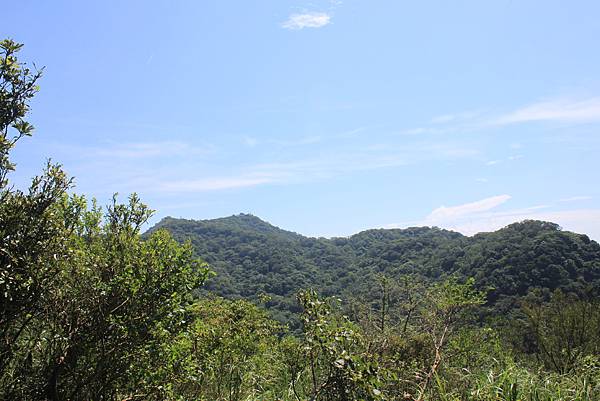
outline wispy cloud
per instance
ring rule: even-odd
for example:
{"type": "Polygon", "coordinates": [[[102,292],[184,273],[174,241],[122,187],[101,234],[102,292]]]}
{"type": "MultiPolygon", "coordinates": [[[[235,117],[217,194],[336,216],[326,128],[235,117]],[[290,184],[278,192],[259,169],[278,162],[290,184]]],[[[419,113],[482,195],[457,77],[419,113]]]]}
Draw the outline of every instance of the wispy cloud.
{"type": "Polygon", "coordinates": [[[436,226],[470,235],[497,230],[512,223],[527,220],[539,220],[555,222],[565,229],[581,233],[585,233],[596,240],[600,240],[600,209],[552,210],[553,206],[544,204],[524,208],[503,210],[496,210],[499,206],[504,204],[513,197],[505,194],[487,198],[478,201],[450,207],[441,207],[434,210],[422,220],[397,224],[387,224],[385,228],[400,228],[410,226],[436,226]]]}
{"type": "Polygon", "coordinates": [[[331,16],[327,13],[321,12],[306,12],[308,13],[294,14],[290,15],[288,19],[281,24],[282,28],[293,30],[300,30],[306,28],[320,28],[330,24],[331,20],[331,16]]]}
{"type": "Polygon", "coordinates": [[[425,221],[431,223],[428,225],[437,225],[437,224],[449,221],[453,221],[475,214],[487,211],[496,207],[506,202],[511,199],[511,195],[504,194],[483,199],[478,201],[451,207],[442,206],[434,210],[426,217],[425,221]]]}
{"type": "Polygon", "coordinates": [[[581,201],[590,200],[593,198],[590,196],[574,196],[572,197],[564,198],[559,200],[559,202],[570,202],[581,201]]]}
{"type": "Polygon", "coordinates": [[[557,98],[534,103],[493,119],[491,123],[495,125],[504,125],[529,122],[534,122],[549,121],[579,123],[594,122],[600,121],[600,97],[592,97],[583,99],[567,98],[557,98]]]}
{"type": "Polygon", "coordinates": [[[473,217],[467,221],[458,222],[457,224],[445,226],[444,227],[460,232],[467,235],[473,235],[480,232],[490,232],[501,228],[513,223],[528,220],[535,220],[550,221],[558,224],[564,229],[587,234],[596,240],[600,240],[600,209],[580,209],[576,210],[544,211],[537,210],[535,207],[517,210],[511,210],[504,212],[492,212],[473,217]]]}
{"type": "MultiPolygon", "coordinates": [[[[554,122],[564,124],[600,123],[600,97],[571,97],[563,96],[535,102],[505,113],[486,111],[468,111],[460,113],[446,114],[434,117],[427,123],[421,126],[405,129],[398,133],[405,135],[434,135],[470,132],[480,132],[485,129],[510,125],[537,122],[554,122]]],[[[520,143],[515,143],[510,146],[516,150],[521,147],[520,143]]]]}
{"type": "Polygon", "coordinates": [[[421,143],[402,147],[383,147],[379,149],[357,149],[341,152],[336,148],[308,158],[300,158],[289,161],[277,161],[239,166],[237,170],[226,176],[213,175],[209,172],[203,173],[201,169],[189,168],[185,172],[174,170],[170,172],[164,170],[158,174],[148,172],[149,179],[144,187],[148,192],[196,192],[217,191],[234,188],[240,188],[271,184],[278,185],[325,180],[355,172],[400,167],[428,160],[452,160],[475,157],[477,153],[472,150],[441,143],[421,143]]]}

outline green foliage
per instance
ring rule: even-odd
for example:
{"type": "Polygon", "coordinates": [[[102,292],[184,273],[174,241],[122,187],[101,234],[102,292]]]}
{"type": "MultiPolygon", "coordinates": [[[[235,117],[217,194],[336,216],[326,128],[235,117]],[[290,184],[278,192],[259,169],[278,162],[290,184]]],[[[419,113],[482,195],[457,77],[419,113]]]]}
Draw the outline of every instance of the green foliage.
{"type": "Polygon", "coordinates": [[[7,183],[6,178],[8,172],[14,170],[15,166],[9,159],[9,152],[20,138],[32,135],[33,127],[25,118],[29,110],[29,101],[38,90],[36,82],[41,77],[41,71],[33,71],[25,65],[19,62],[16,55],[23,46],[11,40],[1,40],[0,45],[0,190],[3,190],[7,183]]]}
{"type": "Polygon", "coordinates": [[[27,103],[37,90],[35,83],[40,76],[19,63],[15,55],[22,46],[11,41],[2,41],[0,47],[0,400],[62,400],[115,399],[119,396],[156,393],[146,374],[160,363],[156,355],[166,337],[163,332],[178,332],[184,325],[185,307],[191,299],[191,289],[202,284],[208,271],[203,262],[197,260],[190,245],[180,245],[165,231],[158,231],[143,241],[139,230],[152,213],[134,194],[126,204],[119,204],[115,198],[105,213],[93,203],[90,209],[84,197],[66,195],[72,183],[58,165],[49,164],[41,176],[34,178],[27,193],[8,186],[7,174],[14,169],[8,154],[20,138],[31,134],[32,128],[25,119],[29,108],[27,103]]]}
{"type": "Polygon", "coordinates": [[[471,277],[463,284],[459,283],[454,279],[449,279],[434,285],[426,292],[426,301],[425,306],[421,311],[421,324],[425,332],[430,336],[433,349],[433,359],[429,368],[420,384],[418,401],[424,399],[432,380],[437,375],[442,363],[446,358],[445,353],[448,342],[452,337],[459,326],[467,319],[465,313],[472,307],[484,304],[485,294],[474,289],[474,281],[471,277]]]}
{"type": "Polygon", "coordinates": [[[543,371],[532,371],[510,361],[504,362],[498,362],[488,370],[482,370],[466,373],[474,381],[473,386],[465,390],[462,396],[457,396],[458,392],[454,390],[454,397],[446,399],[482,401],[494,400],[519,401],[594,401],[599,399],[600,389],[600,364],[597,357],[590,356],[578,361],[576,370],[570,374],[547,373],[543,371]]]}
{"type": "Polygon", "coordinates": [[[554,370],[560,373],[565,373],[575,368],[580,359],[587,355],[600,355],[600,306],[597,300],[581,300],[571,295],[567,295],[557,290],[552,296],[550,302],[544,303],[529,301],[524,308],[527,318],[526,334],[533,339],[533,350],[538,360],[542,362],[546,368],[554,370]]]}
{"type": "Polygon", "coordinates": [[[300,393],[312,400],[373,400],[382,398],[382,391],[377,387],[381,385],[378,366],[374,363],[372,356],[365,347],[363,339],[358,328],[345,317],[333,314],[331,300],[320,300],[314,291],[303,291],[298,294],[298,300],[303,309],[301,318],[303,325],[303,340],[301,344],[306,366],[297,373],[309,376],[303,381],[311,384],[299,391],[297,384],[293,382],[294,391],[297,398],[301,399],[300,393]]]}
{"type": "MultiPolygon", "coordinates": [[[[313,288],[325,296],[337,296],[347,301],[356,298],[374,308],[381,304],[379,293],[373,289],[382,274],[395,283],[410,274],[428,285],[452,275],[464,280],[473,276],[476,287],[487,292],[486,307],[478,312],[483,316],[505,316],[517,310],[521,300],[530,292],[537,289],[548,299],[552,291],[558,288],[567,293],[600,295],[600,245],[583,235],[560,231],[555,224],[532,221],[514,224],[493,233],[479,234],[471,238],[436,228],[412,228],[401,230],[370,230],[345,238],[309,238],[279,229],[251,215],[240,215],[222,219],[198,221],[165,218],[155,227],[167,229],[180,241],[190,240],[198,256],[206,260],[217,273],[217,277],[209,282],[206,290],[231,299],[241,298],[255,300],[258,294],[267,294],[271,299],[266,305],[276,319],[289,324],[296,331],[300,330],[295,294],[302,289],[313,288]]],[[[390,293],[390,303],[394,303],[400,294],[390,293]]],[[[395,318],[388,314],[391,324],[395,318]]]]}
{"type": "Polygon", "coordinates": [[[283,328],[267,317],[264,311],[244,300],[230,301],[220,298],[199,300],[188,308],[188,318],[192,322],[187,329],[178,333],[164,351],[165,356],[160,378],[166,390],[165,397],[184,400],[241,400],[252,399],[259,396],[264,398],[275,399],[274,391],[286,386],[278,375],[281,358],[277,351],[278,339],[277,335],[283,328]]]}
{"type": "Polygon", "coordinates": [[[63,263],[73,254],[66,241],[67,234],[77,225],[77,218],[66,214],[61,218],[57,209],[70,183],[58,166],[48,166],[43,175],[34,179],[28,193],[6,190],[2,194],[0,205],[0,384],[0,390],[21,386],[20,382],[26,373],[21,371],[26,363],[30,363],[32,356],[29,352],[31,331],[43,318],[54,293],[60,289],[58,282],[63,263]]]}
{"type": "Polygon", "coordinates": [[[40,76],[39,72],[33,73],[17,59],[16,55],[23,45],[5,39],[0,44],[0,398],[10,399],[14,389],[20,387],[26,365],[31,363],[32,357],[28,350],[30,330],[41,317],[52,294],[57,289],[56,280],[61,271],[60,263],[70,256],[70,250],[64,240],[66,235],[76,224],[76,218],[66,215],[61,219],[57,214],[56,210],[71,183],[59,166],[48,164],[42,175],[34,178],[28,191],[24,192],[9,187],[7,176],[15,167],[9,158],[9,153],[22,137],[31,135],[33,128],[26,120],[30,100],[37,90],[36,82],[40,76]]]}
{"type": "MultiPolygon", "coordinates": [[[[177,332],[184,324],[184,306],[191,300],[189,291],[203,282],[207,271],[203,264],[197,261],[190,246],[181,246],[164,231],[156,232],[143,242],[139,234],[139,227],[151,213],[134,195],[127,204],[112,203],[104,217],[98,207],[87,210],[85,198],[73,196],[53,205],[54,215],[61,221],[74,221],[69,231],[62,231],[57,239],[67,250],[67,256],[56,261],[56,271],[46,284],[44,297],[35,307],[27,309],[20,335],[10,346],[11,358],[2,378],[2,389],[6,398],[35,399],[90,399],[101,396],[106,400],[129,392],[154,391],[145,384],[145,372],[160,362],[153,357],[163,342],[162,331],[177,332]]],[[[37,265],[30,264],[23,266],[26,271],[36,271],[37,265]]]]}

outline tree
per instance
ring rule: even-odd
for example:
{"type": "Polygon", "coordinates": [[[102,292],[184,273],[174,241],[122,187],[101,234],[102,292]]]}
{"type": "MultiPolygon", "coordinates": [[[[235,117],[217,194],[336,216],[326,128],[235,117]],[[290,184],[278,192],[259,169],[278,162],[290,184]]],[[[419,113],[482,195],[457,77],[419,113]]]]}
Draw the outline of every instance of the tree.
{"type": "Polygon", "coordinates": [[[583,357],[600,353],[600,341],[598,337],[600,333],[600,306],[597,300],[590,301],[578,298],[572,295],[567,295],[558,290],[552,294],[550,302],[544,303],[535,300],[526,302],[523,309],[526,315],[529,333],[534,340],[534,351],[537,358],[546,367],[561,373],[570,372],[583,357]]]}
{"type": "Polygon", "coordinates": [[[251,399],[258,396],[262,399],[278,399],[274,391],[286,387],[281,384],[281,372],[279,368],[280,355],[277,351],[279,339],[277,335],[282,331],[282,327],[267,316],[265,311],[247,301],[241,300],[231,301],[220,298],[198,299],[189,309],[188,318],[191,322],[187,329],[180,331],[172,342],[165,346],[163,364],[160,371],[164,376],[160,379],[168,390],[167,399],[222,400],[234,401],[251,399]]]}
{"type": "Polygon", "coordinates": [[[433,348],[433,359],[431,365],[419,385],[419,395],[416,400],[424,400],[432,380],[436,375],[443,361],[445,348],[449,340],[466,317],[464,313],[472,307],[483,304],[485,300],[485,295],[474,288],[474,282],[472,278],[463,283],[459,283],[453,277],[433,286],[426,292],[426,300],[421,311],[421,321],[425,332],[429,335],[433,348]]]}
{"type": "Polygon", "coordinates": [[[8,174],[16,168],[9,158],[10,152],[19,140],[32,134],[33,128],[26,119],[29,108],[29,101],[37,91],[37,81],[42,73],[38,71],[34,72],[19,62],[16,55],[22,46],[10,40],[3,40],[0,44],[0,392],[6,395],[5,390],[18,387],[22,377],[21,371],[26,363],[31,360],[27,340],[31,335],[31,330],[36,320],[41,319],[49,296],[55,288],[55,281],[60,269],[60,261],[68,257],[69,251],[65,244],[64,238],[73,227],[74,221],[70,219],[60,220],[54,211],[71,183],[60,167],[49,163],[41,176],[34,178],[28,191],[24,192],[9,187],[8,174]]]}
{"type": "Polygon", "coordinates": [[[125,205],[115,199],[105,212],[93,202],[91,208],[84,197],[67,195],[71,182],[59,165],[49,164],[43,174],[33,180],[28,193],[9,187],[7,176],[15,167],[9,158],[10,151],[20,139],[31,134],[33,128],[25,119],[29,109],[28,102],[37,90],[36,81],[40,76],[19,63],[15,55],[22,46],[11,41],[2,41],[0,45],[0,359],[0,399],[57,400],[106,400],[142,394],[147,398],[160,392],[160,385],[152,381],[150,374],[159,363],[157,350],[185,325],[185,308],[191,300],[191,290],[203,283],[208,271],[204,263],[196,258],[190,245],[180,245],[167,232],[159,230],[143,241],[139,231],[153,212],[133,194],[125,205]]]}
{"type": "MultiPolygon", "coordinates": [[[[373,357],[365,347],[359,329],[344,316],[340,316],[333,313],[331,300],[321,300],[314,291],[303,291],[298,294],[298,300],[304,310],[301,317],[303,325],[303,339],[300,345],[305,366],[293,379],[303,374],[309,378],[303,382],[310,384],[301,392],[311,400],[373,400],[382,399],[383,395],[379,388],[380,382],[380,373],[373,357]]],[[[293,381],[294,393],[297,399],[301,399],[293,381]]]]}
{"type": "Polygon", "coordinates": [[[37,82],[41,75],[41,71],[33,71],[24,64],[19,63],[16,55],[23,45],[10,40],[1,40],[0,45],[0,189],[4,189],[7,183],[6,177],[9,172],[14,170],[15,166],[9,159],[9,152],[22,137],[32,135],[33,127],[25,118],[29,110],[29,101],[38,90],[37,82]]]}

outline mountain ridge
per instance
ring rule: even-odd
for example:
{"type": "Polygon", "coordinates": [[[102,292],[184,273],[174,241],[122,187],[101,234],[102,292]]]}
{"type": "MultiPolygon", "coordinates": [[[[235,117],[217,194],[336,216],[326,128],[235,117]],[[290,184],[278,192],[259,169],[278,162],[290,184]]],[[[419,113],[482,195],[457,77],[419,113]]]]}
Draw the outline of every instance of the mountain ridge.
{"type": "MultiPolygon", "coordinates": [[[[239,213],[233,215],[209,219],[194,219],[178,218],[170,216],[165,216],[147,231],[151,231],[172,221],[189,222],[214,223],[228,223],[232,225],[237,222],[242,223],[250,223],[245,227],[250,228],[262,225],[267,226],[275,230],[307,238],[332,240],[349,238],[366,232],[377,231],[400,232],[402,231],[426,229],[439,230],[450,232],[466,237],[468,236],[459,232],[442,228],[435,226],[411,226],[403,228],[368,228],[346,236],[333,236],[329,237],[312,235],[306,235],[291,230],[287,230],[266,221],[257,216],[250,213],[239,213]]],[[[482,233],[477,233],[477,235],[482,233]]]]}
{"type": "Polygon", "coordinates": [[[366,299],[376,303],[377,278],[383,275],[393,279],[399,279],[407,275],[417,276],[426,281],[436,281],[452,275],[462,278],[474,277],[479,288],[488,289],[488,305],[497,313],[507,313],[516,308],[522,298],[535,291],[546,297],[556,289],[581,295],[588,293],[600,295],[600,245],[585,235],[564,231],[555,223],[531,220],[512,224],[496,231],[469,236],[435,227],[414,227],[403,229],[369,229],[347,237],[319,238],[309,237],[279,228],[252,215],[242,214],[217,219],[197,220],[166,218],[149,230],[166,229],[179,241],[191,241],[197,255],[205,260],[217,274],[202,291],[209,291],[228,298],[259,299],[261,294],[269,295],[267,306],[280,321],[291,321],[298,309],[294,295],[301,289],[313,288],[326,296],[335,296],[347,299],[360,295],[366,299]]]}

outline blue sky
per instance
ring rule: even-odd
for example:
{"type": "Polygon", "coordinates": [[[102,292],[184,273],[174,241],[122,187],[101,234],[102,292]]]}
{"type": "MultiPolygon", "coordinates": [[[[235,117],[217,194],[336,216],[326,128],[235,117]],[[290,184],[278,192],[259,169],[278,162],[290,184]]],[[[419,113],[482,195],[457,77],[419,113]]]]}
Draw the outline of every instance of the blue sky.
{"type": "Polygon", "coordinates": [[[105,1],[99,2],[22,0],[4,5],[0,35],[26,44],[20,58],[46,66],[40,92],[33,103],[31,118],[37,128],[35,137],[21,141],[13,156],[19,167],[12,180],[23,185],[42,168],[47,157],[60,162],[76,180],[76,190],[107,203],[114,191],[124,197],[135,190],[157,213],[153,222],[165,216],[204,219],[249,212],[283,228],[314,236],[343,236],[368,228],[436,225],[470,234],[494,229],[527,218],[550,220],[600,240],[600,44],[600,1],[392,1],[324,0],[302,1],[105,1]]]}

